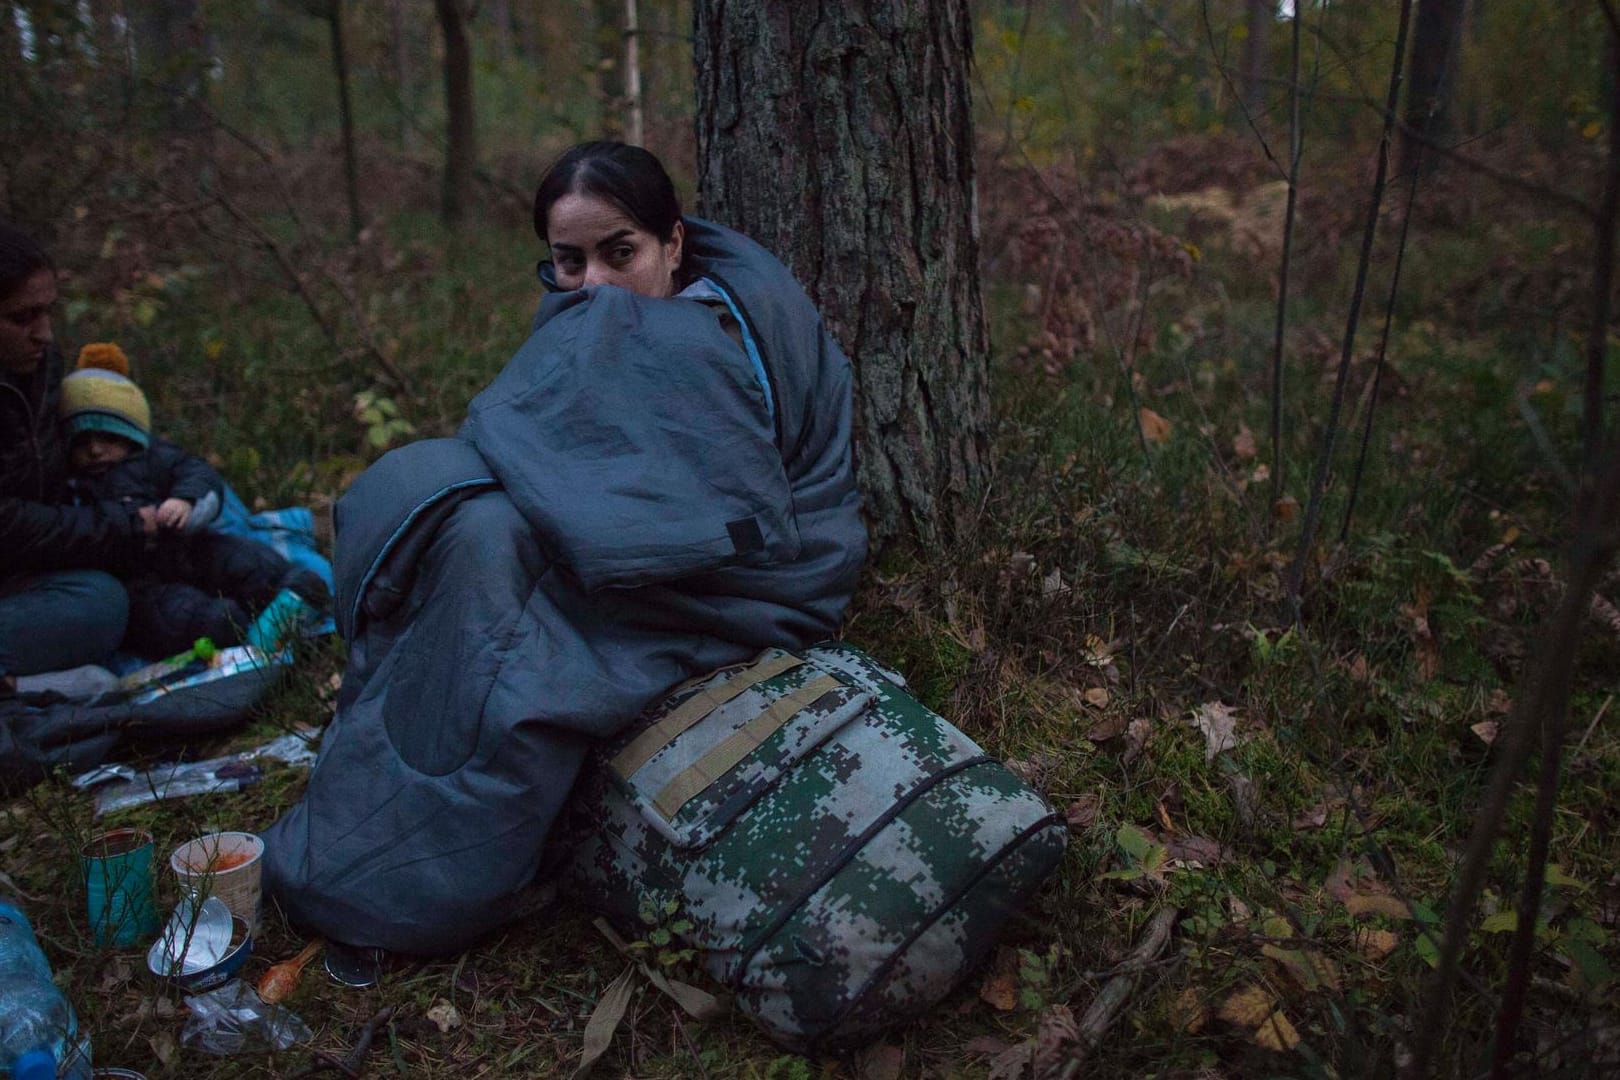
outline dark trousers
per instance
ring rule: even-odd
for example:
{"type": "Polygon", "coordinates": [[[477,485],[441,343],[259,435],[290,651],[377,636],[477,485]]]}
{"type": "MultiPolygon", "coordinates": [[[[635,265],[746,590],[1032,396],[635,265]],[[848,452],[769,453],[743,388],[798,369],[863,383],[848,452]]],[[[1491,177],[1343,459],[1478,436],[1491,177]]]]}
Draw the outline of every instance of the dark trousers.
{"type": "Polygon", "coordinates": [[[107,661],[124,635],[129,605],[124,586],[111,575],[99,571],[77,570],[12,578],[0,584],[0,675],[29,675],[107,661]]]}
{"type": "Polygon", "coordinates": [[[129,626],[124,648],[148,657],[165,657],[189,649],[197,638],[208,637],[220,648],[238,644],[253,618],[288,581],[292,565],[269,546],[249,539],[206,531],[166,542],[155,549],[146,573],[126,581],[130,605],[129,626]]]}

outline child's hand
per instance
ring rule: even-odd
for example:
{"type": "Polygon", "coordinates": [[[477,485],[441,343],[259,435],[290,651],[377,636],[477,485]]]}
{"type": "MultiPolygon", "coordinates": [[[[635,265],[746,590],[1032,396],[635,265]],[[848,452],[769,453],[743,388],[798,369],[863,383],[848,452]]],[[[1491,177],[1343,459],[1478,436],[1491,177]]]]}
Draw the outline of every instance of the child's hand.
{"type": "Polygon", "coordinates": [[[193,505],[184,499],[170,498],[159,504],[156,510],[156,521],[160,527],[178,530],[183,529],[189,520],[193,505]]]}
{"type": "Polygon", "coordinates": [[[148,505],[139,507],[137,513],[141,528],[143,534],[149,537],[155,535],[158,529],[157,507],[148,505]]]}

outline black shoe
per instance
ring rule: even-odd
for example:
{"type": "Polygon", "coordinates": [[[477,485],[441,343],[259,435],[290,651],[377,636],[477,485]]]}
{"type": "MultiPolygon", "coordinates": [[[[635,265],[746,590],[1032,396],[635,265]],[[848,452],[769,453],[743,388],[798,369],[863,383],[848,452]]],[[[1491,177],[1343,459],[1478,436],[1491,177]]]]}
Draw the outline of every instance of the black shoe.
{"type": "Polygon", "coordinates": [[[331,594],[321,577],[309,569],[301,567],[293,567],[280,579],[279,588],[293,591],[313,607],[323,614],[329,612],[332,602],[331,594]]]}

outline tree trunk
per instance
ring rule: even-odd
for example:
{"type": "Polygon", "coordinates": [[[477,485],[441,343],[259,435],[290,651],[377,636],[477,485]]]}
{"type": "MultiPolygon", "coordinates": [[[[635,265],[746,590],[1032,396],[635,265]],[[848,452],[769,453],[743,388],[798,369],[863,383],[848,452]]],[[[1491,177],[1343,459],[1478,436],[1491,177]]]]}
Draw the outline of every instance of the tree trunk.
{"type": "Polygon", "coordinates": [[[639,26],[636,0],[625,0],[624,54],[625,58],[626,139],[631,144],[644,146],[643,109],[639,52],[639,26]]]}
{"type": "Polygon", "coordinates": [[[408,154],[414,150],[415,138],[412,118],[414,114],[414,71],[411,59],[411,38],[406,18],[407,0],[390,0],[388,12],[389,20],[390,55],[397,95],[400,148],[408,154]]]}
{"type": "Polygon", "coordinates": [[[358,241],[362,225],[362,217],[359,192],[357,154],[350,94],[348,66],[344,34],[342,0],[332,0],[328,12],[334,66],[338,84],[341,137],[345,171],[345,184],[348,203],[351,242],[358,241]]]}
{"type": "Polygon", "coordinates": [[[622,8],[619,0],[594,0],[592,10],[595,20],[594,35],[598,50],[597,69],[597,90],[600,126],[603,138],[621,138],[624,132],[623,102],[624,92],[621,65],[623,43],[619,15],[622,8]]]}
{"type": "Polygon", "coordinates": [[[1409,69],[1405,116],[1406,131],[1401,140],[1400,169],[1405,172],[1421,165],[1426,170],[1431,170],[1443,159],[1438,153],[1421,154],[1424,142],[1446,142],[1452,134],[1452,98],[1456,80],[1463,22],[1468,0],[1422,0],[1417,7],[1409,69]]]}
{"type": "Polygon", "coordinates": [[[978,280],[972,119],[968,74],[973,57],[968,0],[818,0],[784,4],[761,0],[695,0],[694,21],[699,192],[703,214],[739,228],[780,256],[801,280],[855,364],[857,464],[875,543],[906,536],[931,547],[964,538],[987,469],[989,417],[985,327],[978,280]]]}
{"type": "Polygon", "coordinates": [[[1266,44],[1269,30],[1276,17],[1277,5],[1275,0],[1247,0],[1245,27],[1247,32],[1244,44],[1242,79],[1244,104],[1251,118],[1258,120],[1265,106],[1266,44]]]}
{"type": "Polygon", "coordinates": [[[194,146],[212,142],[207,137],[210,128],[206,106],[206,87],[204,72],[209,60],[200,0],[161,0],[129,6],[131,21],[135,33],[138,73],[156,86],[161,97],[168,133],[194,146]]]}
{"type": "Polygon", "coordinates": [[[441,217],[446,224],[455,225],[464,218],[474,175],[476,159],[476,140],[470,44],[461,0],[434,0],[444,41],[444,73],[447,119],[447,143],[441,209],[441,217]]]}
{"type": "Polygon", "coordinates": [[[490,40],[491,52],[496,60],[503,63],[511,57],[513,44],[512,25],[512,15],[509,0],[492,0],[489,4],[489,15],[491,27],[490,40]]]}

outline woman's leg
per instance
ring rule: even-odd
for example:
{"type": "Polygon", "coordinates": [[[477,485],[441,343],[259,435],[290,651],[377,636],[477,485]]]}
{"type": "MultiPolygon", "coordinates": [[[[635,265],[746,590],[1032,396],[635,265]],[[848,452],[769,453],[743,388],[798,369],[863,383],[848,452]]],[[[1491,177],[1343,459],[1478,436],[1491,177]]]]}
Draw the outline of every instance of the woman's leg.
{"type": "Polygon", "coordinates": [[[103,662],[117,649],[125,631],[129,604],[124,587],[111,575],[98,571],[66,571],[30,576],[0,585],[0,675],[26,675],[103,662]]]}

